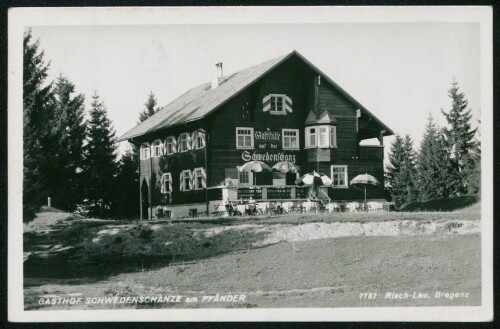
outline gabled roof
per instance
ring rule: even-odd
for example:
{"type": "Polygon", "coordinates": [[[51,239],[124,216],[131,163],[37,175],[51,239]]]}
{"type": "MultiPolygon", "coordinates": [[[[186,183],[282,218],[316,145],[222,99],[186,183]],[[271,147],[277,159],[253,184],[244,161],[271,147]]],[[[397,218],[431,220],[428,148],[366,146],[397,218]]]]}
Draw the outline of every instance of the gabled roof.
{"type": "Polygon", "coordinates": [[[212,90],[210,82],[191,89],[179,97],[150,117],[120,137],[117,141],[122,141],[147,134],[162,129],[190,122],[201,119],[220,107],[232,98],[292,56],[297,56],[309,67],[323,78],[358,107],[367,115],[371,117],[386,130],[386,135],[393,134],[392,130],[386,126],[351,96],[301,55],[296,50],[286,55],[275,58],[260,64],[238,72],[225,77],[219,82],[219,86],[212,90]]]}

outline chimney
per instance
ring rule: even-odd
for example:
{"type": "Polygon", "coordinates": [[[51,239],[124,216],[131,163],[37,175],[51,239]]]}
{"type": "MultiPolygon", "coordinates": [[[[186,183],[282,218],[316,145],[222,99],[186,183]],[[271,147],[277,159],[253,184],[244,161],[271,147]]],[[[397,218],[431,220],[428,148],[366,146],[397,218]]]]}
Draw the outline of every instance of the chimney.
{"type": "Polygon", "coordinates": [[[220,62],[215,64],[216,68],[214,80],[213,78],[212,83],[212,89],[214,89],[218,87],[219,86],[219,82],[220,80],[223,76],[222,62],[220,62]]]}

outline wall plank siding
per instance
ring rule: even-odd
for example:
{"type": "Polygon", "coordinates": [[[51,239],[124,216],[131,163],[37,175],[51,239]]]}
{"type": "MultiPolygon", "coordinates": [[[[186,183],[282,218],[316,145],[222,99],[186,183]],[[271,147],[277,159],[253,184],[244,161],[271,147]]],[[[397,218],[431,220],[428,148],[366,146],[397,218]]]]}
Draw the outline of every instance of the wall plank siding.
{"type": "MultiPolygon", "coordinates": [[[[164,141],[167,136],[177,136],[182,132],[191,132],[195,128],[203,128],[209,133],[209,141],[207,147],[208,158],[207,183],[208,187],[219,186],[224,183],[227,168],[235,168],[245,163],[243,153],[274,154],[282,154],[294,158],[301,170],[302,174],[316,170],[331,176],[331,165],[348,165],[348,180],[359,174],[369,173],[378,179],[382,187],[384,182],[383,158],[379,157],[384,148],[374,151],[367,150],[360,159],[359,137],[356,127],[357,122],[356,107],[322,78],[319,86],[315,87],[316,76],[291,61],[284,63],[269,73],[263,78],[238,94],[217,110],[204,119],[184,126],[178,126],[149,134],[137,139],[137,142],[152,142],[159,137],[164,141]],[[336,118],[337,148],[305,150],[305,128],[304,123],[309,112],[314,110],[316,100],[320,115],[326,110],[336,118]],[[236,127],[253,127],[255,132],[275,132],[281,134],[278,141],[255,142],[257,147],[253,150],[242,150],[236,148],[236,127]],[[270,94],[284,94],[292,100],[292,112],[285,115],[274,115],[263,111],[263,98],[270,94]],[[282,150],[282,129],[299,129],[299,150],[282,150]]],[[[205,190],[179,191],[179,177],[182,170],[205,166],[205,149],[191,151],[140,161],[141,183],[144,178],[151,181],[152,193],[151,199],[153,206],[164,204],[179,205],[205,202],[205,190]],[[171,195],[167,198],[160,193],[161,175],[165,172],[171,172],[173,181],[171,195]]],[[[363,192],[353,188],[328,188],[328,195],[335,200],[363,199],[363,192]]],[[[384,199],[383,187],[368,193],[370,198],[384,199]]],[[[211,201],[222,196],[220,190],[209,190],[211,201]]],[[[277,161],[264,160],[268,165],[273,166],[277,161]]]]}

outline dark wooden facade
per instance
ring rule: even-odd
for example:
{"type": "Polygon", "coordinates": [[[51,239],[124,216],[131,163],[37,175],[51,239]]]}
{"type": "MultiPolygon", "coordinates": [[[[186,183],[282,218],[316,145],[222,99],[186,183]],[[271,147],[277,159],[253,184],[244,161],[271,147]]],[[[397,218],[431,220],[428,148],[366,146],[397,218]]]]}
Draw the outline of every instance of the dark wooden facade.
{"type": "MultiPolygon", "coordinates": [[[[207,194],[210,201],[222,201],[222,192],[220,187],[227,183],[227,178],[234,178],[236,166],[241,166],[255,153],[271,166],[281,159],[292,159],[300,168],[302,174],[315,171],[331,176],[331,165],[347,166],[347,181],[359,174],[369,173],[381,182],[380,188],[369,192],[369,199],[384,199],[383,189],[384,177],[382,136],[392,134],[369,115],[360,114],[359,106],[326,77],[321,75],[299,56],[290,56],[288,59],[242,90],[236,91],[234,96],[202,119],[162,129],[133,138],[138,145],[146,142],[151,143],[158,139],[164,142],[167,137],[202,129],[204,131],[206,147],[194,150],[141,160],[140,165],[142,207],[149,203],[148,212],[143,211],[143,217],[154,218],[156,206],[172,207],[181,205],[206,204],[207,194]],[[334,121],[328,125],[336,127],[336,148],[306,148],[306,120],[312,114],[318,119],[327,113],[334,121]],[[208,193],[204,189],[185,191],[180,191],[180,175],[183,170],[205,167],[208,193]],[[270,94],[282,94],[287,96],[293,101],[292,110],[284,115],[274,115],[264,111],[263,99],[270,94]],[[238,149],[236,145],[236,127],[250,127],[254,129],[254,149],[238,149]],[[299,129],[299,148],[295,150],[282,150],[282,129],[299,129]],[[168,193],[161,193],[161,176],[167,172],[172,174],[172,191],[168,193]],[[281,134],[280,140],[256,140],[255,132],[272,132],[281,134]],[[379,137],[380,145],[360,146],[360,140],[379,137]],[[143,194],[148,193],[146,202],[143,194]]],[[[363,200],[363,191],[350,187],[329,187],[328,196],[333,200],[363,200]]],[[[263,175],[258,175],[257,184],[272,185],[272,180],[263,175]]]]}

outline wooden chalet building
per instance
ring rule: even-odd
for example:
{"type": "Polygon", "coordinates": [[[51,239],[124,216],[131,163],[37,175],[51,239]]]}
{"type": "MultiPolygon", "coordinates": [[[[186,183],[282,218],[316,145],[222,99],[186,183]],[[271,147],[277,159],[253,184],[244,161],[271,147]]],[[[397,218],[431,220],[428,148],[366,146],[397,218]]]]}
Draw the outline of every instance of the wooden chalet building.
{"type": "Polygon", "coordinates": [[[298,200],[307,198],[306,188],[295,185],[296,174],[276,172],[272,173],[238,172],[237,167],[249,161],[260,160],[271,166],[280,161],[289,161],[299,166],[301,174],[317,171],[332,177],[333,185],[322,190],[332,200],[363,200],[363,192],[349,186],[349,180],[359,174],[369,173],[381,182],[381,187],[368,193],[370,199],[384,200],[383,137],[394,134],[391,130],[344,90],[296,51],[227,76],[222,76],[222,63],[217,64],[217,76],[213,81],[191,89],[122,136],[119,141],[127,140],[140,147],[140,165],[141,219],[189,217],[212,212],[225,201],[247,200],[251,196],[257,200],[298,200]],[[361,140],[378,138],[380,145],[360,146],[361,140]]]}

